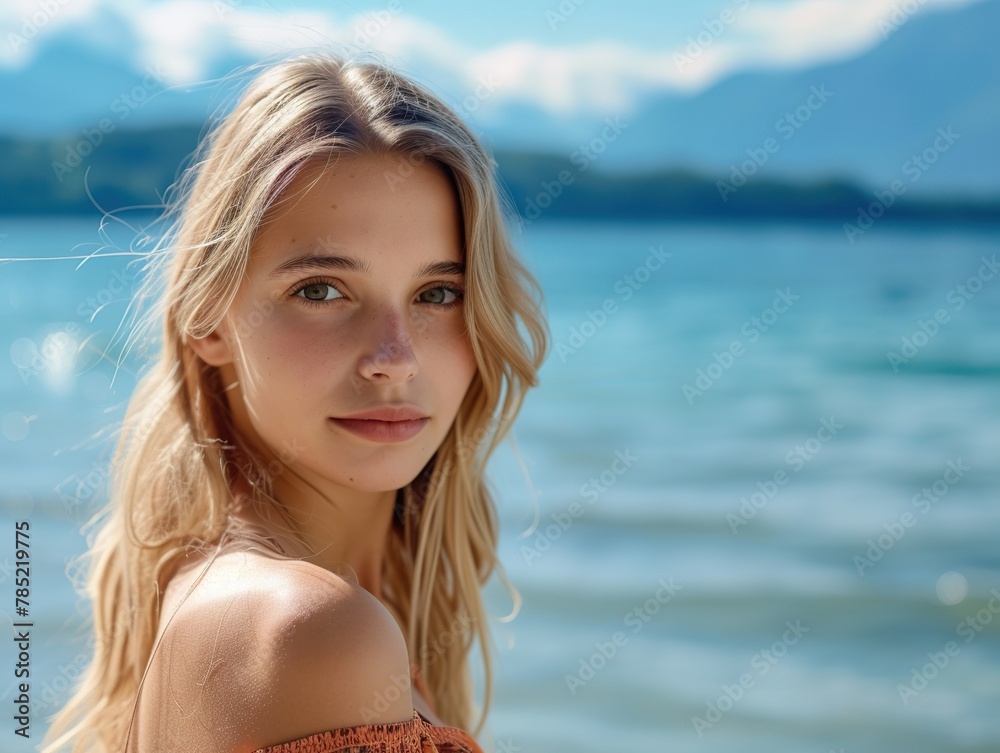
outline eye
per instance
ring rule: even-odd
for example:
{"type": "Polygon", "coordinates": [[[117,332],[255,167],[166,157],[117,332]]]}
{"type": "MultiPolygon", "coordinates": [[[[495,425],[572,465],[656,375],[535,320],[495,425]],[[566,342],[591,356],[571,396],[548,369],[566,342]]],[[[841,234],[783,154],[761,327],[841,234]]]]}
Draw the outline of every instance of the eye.
{"type": "Polygon", "coordinates": [[[310,282],[308,281],[296,289],[293,294],[311,303],[320,303],[333,300],[344,297],[336,287],[329,282],[317,281],[310,282]]]}
{"type": "Polygon", "coordinates": [[[464,292],[461,288],[453,287],[449,285],[442,285],[424,291],[421,295],[426,295],[431,294],[431,300],[425,302],[433,304],[442,308],[447,308],[456,305],[462,301],[464,292]],[[451,297],[450,301],[448,298],[449,294],[451,297]]]}
{"type": "MultiPolygon", "coordinates": [[[[291,295],[298,297],[308,305],[322,305],[341,298],[346,298],[332,282],[323,280],[305,280],[293,291],[291,295]]],[[[462,288],[445,284],[427,289],[418,295],[425,298],[419,302],[429,304],[440,309],[446,309],[459,305],[463,300],[464,292],[462,288]]]]}

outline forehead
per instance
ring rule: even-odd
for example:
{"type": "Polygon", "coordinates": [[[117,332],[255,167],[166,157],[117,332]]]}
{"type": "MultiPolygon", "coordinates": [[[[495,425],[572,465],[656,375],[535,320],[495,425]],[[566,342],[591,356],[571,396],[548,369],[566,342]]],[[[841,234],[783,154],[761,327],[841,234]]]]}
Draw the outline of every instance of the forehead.
{"type": "Polygon", "coordinates": [[[463,256],[462,213],[454,183],[446,168],[430,160],[418,161],[406,155],[394,154],[381,156],[348,154],[332,157],[314,157],[302,166],[266,214],[254,242],[251,265],[255,267],[272,266],[303,250],[346,252],[373,260],[399,263],[409,256],[415,260],[431,256],[460,261],[463,256]]]}

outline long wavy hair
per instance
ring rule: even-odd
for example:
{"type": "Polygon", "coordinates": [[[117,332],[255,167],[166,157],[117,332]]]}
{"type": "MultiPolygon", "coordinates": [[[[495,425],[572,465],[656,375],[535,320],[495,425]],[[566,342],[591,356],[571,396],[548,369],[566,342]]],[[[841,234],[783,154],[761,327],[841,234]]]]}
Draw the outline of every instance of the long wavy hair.
{"type": "Polygon", "coordinates": [[[237,480],[254,490],[253,504],[281,507],[271,494],[271,478],[284,467],[263,456],[235,430],[218,369],[201,360],[187,343],[214,331],[234,299],[262,219],[298,171],[314,156],[398,154],[444,167],[454,182],[463,220],[466,277],[465,318],[478,369],[447,436],[424,469],[397,494],[395,515],[383,568],[384,599],[406,630],[405,639],[443,723],[469,730],[474,709],[472,679],[467,660],[474,638],[479,638],[485,670],[484,703],[473,734],[481,732],[492,699],[490,639],[480,588],[496,571],[513,598],[515,615],[521,602],[497,558],[498,526],[494,502],[483,478],[488,458],[509,432],[548,349],[550,334],[542,312],[543,291],[516,254],[505,223],[517,214],[497,185],[494,161],[456,113],[430,91],[377,60],[350,59],[322,50],[269,63],[251,81],[229,113],[208,131],[163,205],[167,230],[148,253],[147,270],[137,301],[153,304],[130,333],[130,342],[159,346],[132,395],[114,449],[108,501],[86,525],[104,523],[81,559],[87,585],[78,591],[92,602],[94,656],[45,736],[43,753],[64,749],[119,753],[124,747],[144,673],[150,663],[160,620],[160,597],[184,554],[218,552],[225,541],[245,541],[231,517],[237,480]]]}

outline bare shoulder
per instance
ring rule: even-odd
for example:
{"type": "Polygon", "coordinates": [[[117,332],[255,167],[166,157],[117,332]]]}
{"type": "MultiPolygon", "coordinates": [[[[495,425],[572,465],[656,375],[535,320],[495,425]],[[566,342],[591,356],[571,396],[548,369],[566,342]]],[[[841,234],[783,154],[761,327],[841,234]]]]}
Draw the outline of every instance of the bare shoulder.
{"type": "Polygon", "coordinates": [[[293,561],[281,563],[280,578],[286,589],[266,632],[274,706],[265,734],[268,744],[290,740],[319,731],[376,722],[408,721],[413,715],[406,643],[393,617],[377,599],[362,588],[311,564],[293,561]]]}
{"type": "MultiPolygon", "coordinates": [[[[364,724],[409,721],[413,714],[406,643],[393,616],[372,594],[340,577],[309,563],[238,553],[214,564],[194,593],[200,593],[190,604],[185,603],[164,635],[168,657],[158,686],[170,696],[156,706],[178,711],[152,726],[193,725],[203,732],[210,729],[219,740],[210,747],[224,753],[243,753],[327,730],[364,724]]],[[[177,583],[187,589],[183,576],[177,583]]],[[[198,741],[203,751],[208,740],[198,741]]]]}

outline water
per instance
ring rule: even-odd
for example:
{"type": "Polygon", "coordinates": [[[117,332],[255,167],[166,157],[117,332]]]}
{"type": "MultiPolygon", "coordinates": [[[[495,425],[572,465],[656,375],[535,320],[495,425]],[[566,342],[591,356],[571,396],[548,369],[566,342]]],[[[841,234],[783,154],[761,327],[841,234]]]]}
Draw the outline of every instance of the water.
{"type": "MultiPolygon", "coordinates": [[[[1000,562],[995,541],[1000,522],[1000,278],[989,266],[1000,245],[996,233],[953,228],[871,229],[853,246],[832,226],[589,225],[536,223],[518,242],[545,290],[554,348],[516,426],[516,451],[506,443],[491,461],[490,478],[502,520],[501,559],[525,600],[517,618],[494,629],[498,674],[488,728],[499,750],[565,752],[658,751],[1000,751],[1000,562]]],[[[0,265],[4,364],[1,374],[5,529],[25,516],[32,522],[35,709],[35,741],[87,651],[79,626],[87,605],[74,595],[64,572],[68,558],[84,551],[83,510],[63,500],[102,496],[107,448],[91,436],[120,416],[140,362],[131,357],[115,375],[114,331],[129,298],[120,257],[73,268],[74,261],[0,265]],[[61,329],[92,340],[76,366],[52,338],[39,368],[18,371],[35,348],[61,329]],[[111,301],[90,324],[88,298],[111,301]]],[[[5,221],[1,256],[84,254],[98,237],[90,220],[5,221]]],[[[493,615],[504,615],[511,607],[496,579],[485,592],[493,615]]],[[[4,715],[4,749],[27,750],[4,715]]],[[[6,601],[13,595],[10,547],[1,574],[6,601]]]]}

